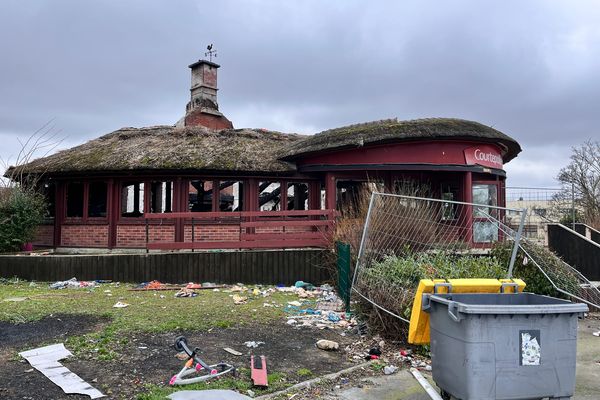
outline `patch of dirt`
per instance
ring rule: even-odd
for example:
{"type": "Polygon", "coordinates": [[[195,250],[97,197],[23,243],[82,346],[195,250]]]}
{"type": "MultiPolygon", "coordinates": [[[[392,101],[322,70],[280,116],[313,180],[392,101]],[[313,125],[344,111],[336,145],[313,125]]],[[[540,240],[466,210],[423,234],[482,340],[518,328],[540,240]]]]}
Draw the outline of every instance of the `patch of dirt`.
{"type": "MultiPolygon", "coordinates": [[[[171,377],[182,368],[184,362],[175,357],[176,352],[173,347],[174,339],[181,334],[186,336],[190,347],[200,347],[200,358],[211,364],[224,361],[239,367],[249,368],[251,354],[266,355],[268,373],[278,372],[285,373],[291,383],[338,371],[353,365],[343,348],[354,341],[356,337],[342,336],[336,331],[311,328],[293,328],[281,321],[268,325],[241,326],[224,329],[214,329],[209,332],[178,332],[157,334],[145,333],[134,333],[127,336],[128,344],[119,360],[107,361],[72,359],[62,361],[65,366],[112,399],[135,399],[138,394],[144,391],[144,385],[152,383],[165,385],[171,377]],[[328,352],[316,348],[315,344],[318,339],[330,339],[340,342],[340,351],[328,352]],[[266,343],[255,349],[249,349],[243,343],[247,341],[261,341],[266,343]],[[243,356],[235,356],[223,351],[224,346],[243,352],[243,356]],[[296,374],[299,369],[307,369],[313,372],[311,376],[301,377],[296,374]]],[[[0,362],[0,398],[15,399],[85,399],[89,397],[74,395],[68,395],[37,371],[25,372],[31,368],[29,364],[10,359],[0,362]]],[[[65,333],[61,335],[54,334],[57,343],[68,335],[85,333],[80,329],[91,325],[89,321],[83,322],[77,317],[72,327],[57,330],[65,333]]],[[[20,345],[12,347],[19,351],[24,342],[30,348],[34,347],[32,343],[48,342],[51,338],[41,328],[36,335],[29,335],[31,342],[26,339],[12,340],[20,345]]],[[[6,327],[18,334],[18,325],[6,327]]]]}
{"type": "Polygon", "coordinates": [[[32,348],[39,344],[54,340],[58,342],[65,340],[69,336],[80,335],[98,330],[103,324],[108,322],[108,318],[102,318],[89,315],[77,315],[61,314],[59,315],[49,316],[37,321],[17,324],[0,321],[0,353],[9,348],[18,348],[22,346],[26,346],[32,348]]]}

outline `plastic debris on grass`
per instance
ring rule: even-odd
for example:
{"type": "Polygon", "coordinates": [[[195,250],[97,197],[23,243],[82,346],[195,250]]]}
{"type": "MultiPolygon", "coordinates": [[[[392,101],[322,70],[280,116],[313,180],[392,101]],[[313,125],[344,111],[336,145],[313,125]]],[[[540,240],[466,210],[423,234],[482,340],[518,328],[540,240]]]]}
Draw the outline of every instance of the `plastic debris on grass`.
{"type": "Polygon", "coordinates": [[[63,281],[58,281],[53,283],[48,286],[52,289],[65,289],[67,288],[71,289],[92,288],[96,288],[99,284],[95,281],[79,281],[74,277],[70,279],[63,281]]]}

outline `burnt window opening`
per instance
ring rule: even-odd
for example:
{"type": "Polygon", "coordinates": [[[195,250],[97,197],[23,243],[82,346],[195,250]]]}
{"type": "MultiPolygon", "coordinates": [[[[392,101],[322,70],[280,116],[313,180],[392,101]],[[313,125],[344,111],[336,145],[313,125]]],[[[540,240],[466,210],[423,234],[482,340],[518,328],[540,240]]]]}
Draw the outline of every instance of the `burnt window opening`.
{"type": "Polygon", "coordinates": [[[161,182],[152,182],[151,185],[150,212],[153,213],[168,213],[172,212],[173,194],[173,185],[172,181],[165,181],[161,182]]]}
{"type": "Polygon", "coordinates": [[[144,211],[144,182],[127,182],[123,184],[121,192],[121,217],[139,217],[143,215],[144,211]]]}
{"type": "Polygon", "coordinates": [[[259,183],[259,211],[277,211],[281,210],[281,186],[279,182],[265,181],[259,183]]]}
{"type": "Polygon", "coordinates": [[[188,207],[191,212],[208,212],[212,211],[213,186],[212,181],[193,180],[190,181],[188,199],[188,207]]]}
{"type": "Polygon", "coordinates": [[[53,183],[47,183],[43,185],[42,190],[46,203],[46,207],[45,218],[51,219],[55,217],[56,203],[56,185],[53,183]]]}
{"type": "Polygon", "coordinates": [[[243,187],[244,185],[242,181],[221,181],[219,185],[219,211],[243,211],[243,187]]]}
{"type": "Polygon", "coordinates": [[[309,196],[308,193],[309,189],[307,183],[294,182],[292,183],[288,183],[287,192],[287,210],[309,210],[308,200],[309,196]]]}
{"type": "Polygon", "coordinates": [[[83,218],[84,198],[84,184],[80,182],[71,182],[67,184],[66,197],[66,203],[67,207],[66,214],[67,217],[78,218],[83,218]]]}
{"type": "Polygon", "coordinates": [[[450,203],[459,200],[459,188],[458,184],[442,184],[440,194],[441,200],[452,201],[450,202],[443,202],[441,212],[441,219],[444,221],[452,221],[458,219],[458,208],[456,203],[450,203]]]}
{"type": "Polygon", "coordinates": [[[371,192],[385,192],[385,187],[383,182],[376,182],[352,180],[338,180],[336,183],[336,208],[352,215],[357,214],[357,216],[364,207],[365,211],[369,205],[369,201],[371,196],[371,192]]]}
{"type": "Polygon", "coordinates": [[[106,182],[89,182],[88,203],[88,217],[95,218],[103,218],[107,216],[107,194],[108,194],[106,182]]]}

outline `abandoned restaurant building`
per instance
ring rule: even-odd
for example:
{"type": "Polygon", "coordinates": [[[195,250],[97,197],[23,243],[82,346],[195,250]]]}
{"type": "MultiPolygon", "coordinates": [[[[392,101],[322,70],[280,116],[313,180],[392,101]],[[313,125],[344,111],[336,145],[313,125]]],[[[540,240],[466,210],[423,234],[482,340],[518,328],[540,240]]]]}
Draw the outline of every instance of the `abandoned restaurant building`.
{"type": "MultiPolygon", "coordinates": [[[[219,110],[217,99],[217,63],[201,60],[191,65],[191,98],[184,118],[176,124],[141,128],[123,128],[80,145],[8,170],[21,176],[32,175],[41,176],[49,203],[47,224],[40,226],[34,243],[36,247],[176,250],[181,249],[240,249],[325,247],[324,232],[331,228],[338,210],[366,185],[377,185],[378,189],[392,191],[401,182],[412,181],[426,183],[437,198],[503,206],[505,202],[505,175],[503,164],[513,159],[521,150],[519,144],[509,136],[483,124],[460,119],[438,118],[403,121],[392,119],[334,128],[314,135],[289,134],[261,129],[237,129],[219,110]]],[[[472,231],[466,240],[474,244],[488,240],[472,225],[472,231]]]]}

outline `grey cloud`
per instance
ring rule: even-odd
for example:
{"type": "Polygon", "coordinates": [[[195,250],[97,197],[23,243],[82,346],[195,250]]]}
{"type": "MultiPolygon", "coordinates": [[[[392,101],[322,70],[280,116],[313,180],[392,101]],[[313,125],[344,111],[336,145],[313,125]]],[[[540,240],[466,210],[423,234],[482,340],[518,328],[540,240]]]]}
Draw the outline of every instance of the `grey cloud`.
{"type": "MultiPolygon", "coordinates": [[[[202,57],[207,43],[215,43],[221,67],[219,100],[221,109],[237,125],[310,133],[345,124],[391,117],[408,118],[451,116],[473,119],[493,126],[517,138],[525,149],[516,161],[509,181],[524,185],[553,185],[554,174],[547,173],[555,160],[566,160],[570,146],[598,136],[600,93],[600,27],[600,5],[592,1],[573,2],[521,1],[486,2],[476,1],[285,1],[102,1],[86,2],[70,0],[20,2],[8,0],[0,4],[0,89],[0,135],[8,138],[26,135],[53,117],[73,145],[123,126],[138,126],[173,123],[182,115],[189,95],[189,63],[202,57]],[[539,171],[535,179],[528,180],[526,169],[539,171]],[[539,153],[548,154],[548,158],[533,156],[539,153]]],[[[0,151],[2,158],[15,146],[16,139],[0,151]]]]}

